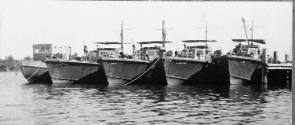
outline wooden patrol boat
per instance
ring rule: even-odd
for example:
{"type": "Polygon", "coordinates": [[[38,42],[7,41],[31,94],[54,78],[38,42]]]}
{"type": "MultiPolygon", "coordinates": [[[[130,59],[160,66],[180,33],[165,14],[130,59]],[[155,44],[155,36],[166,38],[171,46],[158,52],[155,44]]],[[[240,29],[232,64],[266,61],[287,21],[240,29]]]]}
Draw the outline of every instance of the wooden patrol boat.
{"type": "Polygon", "coordinates": [[[209,76],[212,75],[207,73],[209,73],[208,68],[211,61],[212,52],[210,47],[208,47],[207,43],[210,42],[217,42],[214,40],[185,40],[184,43],[184,49],[179,53],[175,52],[174,56],[169,56],[165,58],[165,69],[166,77],[169,86],[188,85],[208,84],[210,81],[209,76]],[[199,43],[205,43],[205,45],[186,45],[189,44],[197,44],[199,43]]]}
{"type": "Polygon", "coordinates": [[[52,82],[49,74],[48,69],[44,62],[43,62],[46,57],[50,57],[52,53],[52,45],[50,44],[34,44],[33,47],[33,60],[22,60],[20,65],[20,69],[23,75],[28,81],[28,83],[44,83],[51,84],[52,82]]]}
{"type": "Polygon", "coordinates": [[[261,53],[260,49],[258,45],[254,45],[253,43],[256,43],[265,44],[264,40],[260,39],[253,39],[249,40],[245,39],[233,39],[234,42],[239,42],[239,43],[233,50],[233,52],[218,58],[214,59],[213,61],[215,65],[216,73],[215,71],[216,77],[220,79],[220,82],[224,82],[232,84],[249,83],[265,83],[266,81],[266,71],[265,54],[265,50],[261,53]],[[249,42],[250,40],[251,44],[243,45],[240,43],[249,42]]]}
{"type": "MultiPolygon", "coordinates": [[[[209,48],[208,43],[217,42],[214,40],[207,40],[207,24],[206,22],[205,31],[205,40],[185,40],[181,42],[185,43],[184,46],[183,50],[179,53],[176,51],[173,55],[173,52],[171,51],[166,52],[164,59],[164,64],[166,79],[168,83],[168,87],[173,87],[181,85],[194,85],[198,84],[211,82],[211,79],[208,79],[210,75],[210,70],[208,68],[211,61],[212,51],[210,47],[209,48]],[[205,43],[205,45],[197,45],[200,43],[205,43]]],[[[166,41],[166,36],[167,32],[165,26],[165,22],[163,19],[162,26],[162,41],[166,41]]],[[[165,48],[165,42],[163,42],[163,48],[165,48]]]]}
{"type": "MultiPolygon", "coordinates": [[[[97,42],[97,44],[110,45],[121,45],[121,48],[109,47],[97,47],[97,57],[102,59],[100,59],[102,63],[110,86],[115,85],[144,85],[151,86],[149,85],[156,86],[166,86],[167,84],[164,73],[163,61],[161,57],[156,58],[152,58],[153,56],[149,52],[147,56],[143,48],[138,52],[139,56],[135,54],[135,45],[133,45],[133,55],[125,55],[123,52],[123,45],[128,43],[123,43],[123,32],[124,30],[123,25],[123,21],[121,24],[121,31],[120,35],[121,39],[121,42],[97,42]],[[151,57],[148,59],[144,57],[151,57]]],[[[155,52],[160,52],[158,51],[152,51],[155,52]]]]}
{"type": "MultiPolygon", "coordinates": [[[[107,77],[108,78],[108,82],[110,86],[119,85],[145,85],[150,86],[148,85],[159,86],[164,86],[166,85],[163,65],[163,61],[162,58],[154,58],[151,60],[146,59],[145,56],[142,52],[137,54],[140,54],[137,56],[134,55],[132,56],[123,55],[122,48],[108,47],[104,47],[106,48],[98,48],[98,57],[100,57],[107,77]],[[143,55],[143,57],[141,56],[140,55],[143,55]]],[[[111,45],[122,45],[122,43],[118,42],[97,42],[98,44],[111,45]]]]}
{"type": "Polygon", "coordinates": [[[234,42],[240,43],[232,50],[234,51],[230,52],[226,55],[219,58],[214,59],[213,62],[214,62],[216,71],[214,72],[216,78],[221,79],[218,81],[222,82],[226,82],[231,84],[250,83],[266,83],[267,78],[266,77],[266,66],[267,68],[266,61],[266,49],[265,49],[261,52],[259,45],[255,45],[254,43],[259,44],[265,44],[265,41],[262,39],[253,39],[253,25],[252,28],[252,38],[248,40],[247,30],[244,17],[242,20],[245,32],[246,39],[232,39],[233,43],[234,42]]]}
{"type": "Polygon", "coordinates": [[[83,56],[81,60],[77,60],[69,58],[64,58],[46,59],[45,62],[49,70],[50,75],[52,80],[54,84],[72,84],[70,83],[77,84],[89,84],[105,86],[108,85],[103,67],[102,67],[101,63],[96,61],[95,52],[95,51],[88,52],[87,50],[87,46],[84,46],[84,52],[85,56],[83,56]]]}

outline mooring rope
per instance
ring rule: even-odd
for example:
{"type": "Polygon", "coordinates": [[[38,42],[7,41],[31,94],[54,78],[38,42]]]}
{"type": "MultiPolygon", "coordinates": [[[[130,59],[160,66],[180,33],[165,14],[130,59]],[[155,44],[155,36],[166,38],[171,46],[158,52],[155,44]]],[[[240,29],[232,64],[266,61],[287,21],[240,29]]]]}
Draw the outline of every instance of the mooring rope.
{"type": "Polygon", "coordinates": [[[124,86],[126,86],[132,83],[140,78],[153,68],[154,66],[161,58],[158,58],[148,69],[139,76],[131,81],[125,84],[124,86]]]}
{"type": "Polygon", "coordinates": [[[39,68],[35,70],[30,76],[31,77],[26,78],[29,80],[41,69],[42,62],[41,62],[38,67],[39,68]]]}

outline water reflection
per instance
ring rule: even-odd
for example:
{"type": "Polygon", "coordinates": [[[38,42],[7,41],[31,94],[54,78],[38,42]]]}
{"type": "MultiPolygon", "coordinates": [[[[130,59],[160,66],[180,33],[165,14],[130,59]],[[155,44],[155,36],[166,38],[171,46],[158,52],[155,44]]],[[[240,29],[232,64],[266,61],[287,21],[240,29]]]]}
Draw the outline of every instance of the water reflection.
{"type": "Polygon", "coordinates": [[[176,88],[143,87],[137,86],[109,87],[104,87],[85,85],[50,85],[38,84],[26,85],[24,81],[19,78],[8,74],[5,79],[0,78],[0,113],[0,123],[3,124],[227,124],[291,124],[291,93],[290,89],[281,87],[269,89],[269,86],[251,85],[240,85],[221,87],[223,86],[183,86],[176,88]],[[11,76],[11,79],[6,78],[11,76]]]}

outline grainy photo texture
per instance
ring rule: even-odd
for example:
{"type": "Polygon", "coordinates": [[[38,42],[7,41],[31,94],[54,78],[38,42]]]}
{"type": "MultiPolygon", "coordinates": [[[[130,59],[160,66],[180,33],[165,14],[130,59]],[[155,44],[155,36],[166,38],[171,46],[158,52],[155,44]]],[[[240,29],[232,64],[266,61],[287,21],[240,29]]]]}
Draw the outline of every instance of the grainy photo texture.
{"type": "Polygon", "coordinates": [[[125,1],[81,1],[72,0],[68,1],[38,0],[0,0],[0,124],[7,125],[80,125],[86,124],[95,125],[99,124],[114,125],[159,125],[205,124],[238,125],[292,125],[292,64],[293,60],[292,49],[293,6],[291,1],[254,1],[125,1]]]}

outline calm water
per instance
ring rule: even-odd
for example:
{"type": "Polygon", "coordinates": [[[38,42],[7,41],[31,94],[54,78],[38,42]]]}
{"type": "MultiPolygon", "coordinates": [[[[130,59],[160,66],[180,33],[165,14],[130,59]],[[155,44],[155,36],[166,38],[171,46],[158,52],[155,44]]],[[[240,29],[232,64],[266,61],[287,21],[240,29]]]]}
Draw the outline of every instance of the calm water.
{"type": "Polygon", "coordinates": [[[185,87],[174,89],[140,88],[136,87],[112,88],[100,88],[88,86],[77,86],[69,85],[65,86],[45,85],[40,84],[30,85],[25,85],[26,81],[20,73],[11,72],[9,73],[0,73],[0,124],[19,124],[23,125],[38,124],[51,124],[55,125],[74,124],[146,124],[165,124],[169,125],[178,124],[222,124],[226,125],[233,124],[251,124],[255,125],[260,124],[279,124],[286,125],[291,124],[292,117],[291,116],[292,107],[291,90],[284,87],[278,88],[274,87],[270,89],[269,87],[239,85],[226,88],[209,88],[185,87]]]}

